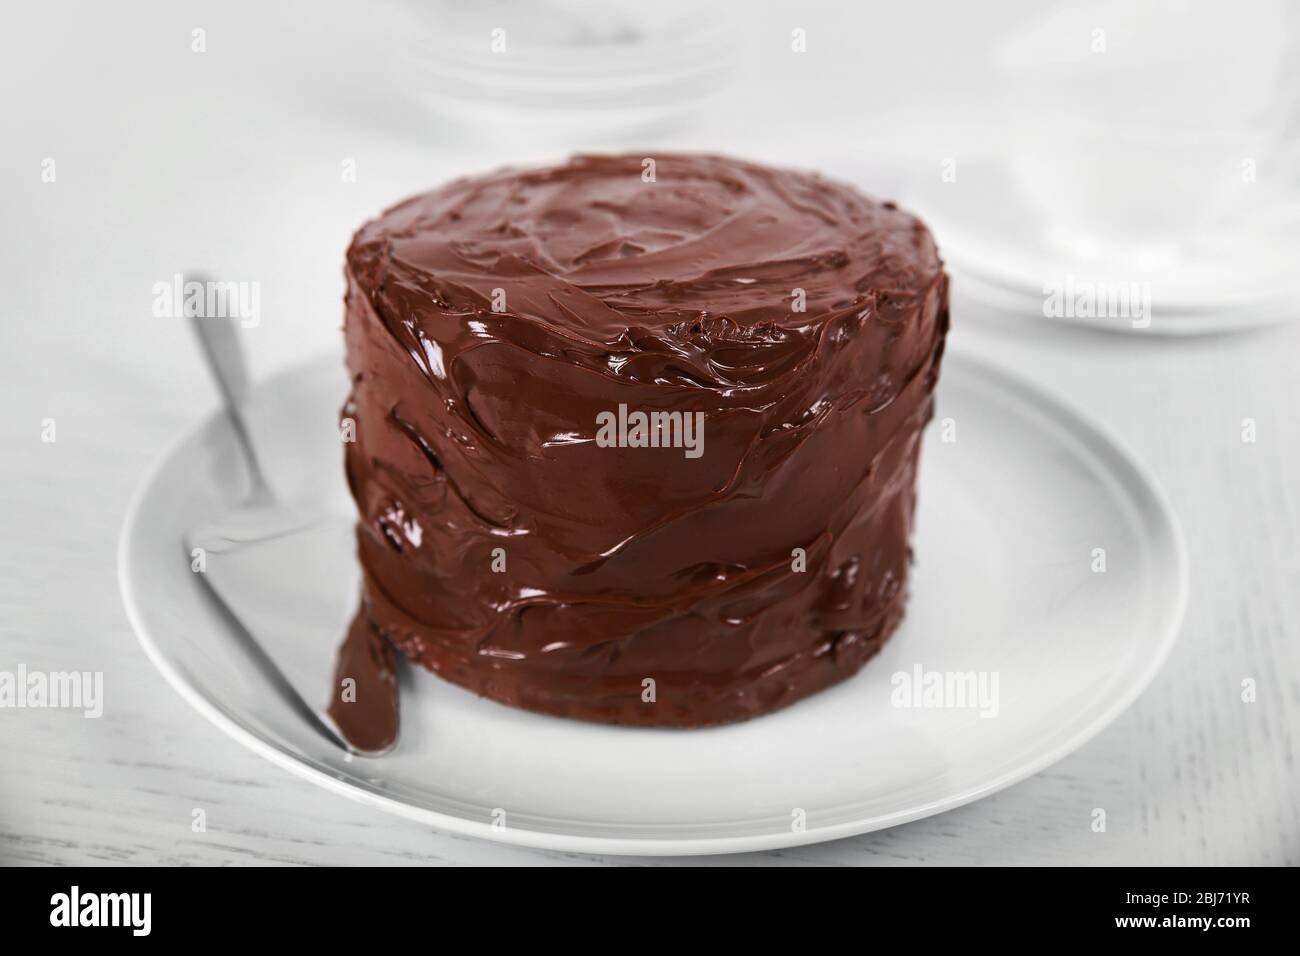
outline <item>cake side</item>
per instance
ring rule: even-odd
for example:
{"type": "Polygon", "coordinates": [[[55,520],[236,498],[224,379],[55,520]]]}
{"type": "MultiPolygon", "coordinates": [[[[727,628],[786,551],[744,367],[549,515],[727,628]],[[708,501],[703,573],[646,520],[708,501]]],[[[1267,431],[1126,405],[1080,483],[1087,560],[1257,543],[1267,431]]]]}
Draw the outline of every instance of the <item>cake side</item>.
{"type": "Polygon", "coordinates": [[[358,232],[348,253],[345,331],[353,390],[343,414],[357,422],[356,441],[347,446],[347,475],[359,508],[358,547],[370,620],[411,658],[476,693],[533,710],[618,723],[700,725],[751,717],[799,699],[856,671],[895,629],[904,605],[920,433],[929,418],[947,323],[946,279],[928,231],[913,217],[822,178],[713,157],[659,156],[650,182],[641,157],[579,157],[562,166],[464,179],[393,208],[358,232]],[[675,424],[678,442],[643,448],[625,425],[638,412],[675,424]],[[623,444],[601,442],[600,422],[623,425],[623,444]]]}

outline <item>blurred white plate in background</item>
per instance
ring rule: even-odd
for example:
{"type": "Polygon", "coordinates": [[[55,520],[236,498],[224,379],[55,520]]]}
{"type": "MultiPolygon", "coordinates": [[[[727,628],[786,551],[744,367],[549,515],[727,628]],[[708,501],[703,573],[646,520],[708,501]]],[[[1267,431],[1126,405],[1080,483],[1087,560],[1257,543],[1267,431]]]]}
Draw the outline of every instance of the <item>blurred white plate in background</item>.
{"type": "Polygon", "coordinates": [[[1300,16],[1285,0],[1241,0],[1237,3],[1156,0],[1142,4],[1101,0],[1088,6],[1065,2],[1044,4],[1008,31],[991,49],[991,64],[1000,78],[998,134],[979,155],[954,149],[947,169],[916,177],[904,199],[927,219],[957,280],[956,289],[998,310],[1122,331],[1174,334],[1230,331],[1296,318],[1300,277],[1300,76],[1300,16]],[[1124,301],[1136,292],[1151,308],[1139,317],[1124,301]]]}
{"type": "Polygon", "coordinates": [[[1296,319],[1300,310],[1300,201],[1290,207],[1259,205],[1256,214],[1226,221],[1221,229],[1212,229],[1144,258],[1134,247],[1113,247],[1101,241],[1093,247],[1059,238],[1063,224],[1025,196],[1009,163],[986,157],[959,164],[956,181],[944,183],[937,173],[923,182],[913,179],[905,188],[900,202],[923,218],[934,234],[944,260],[962,291],[996,308],[1031,317],[1065,320],[1110,330],[1170,334],[1192,334],[1233,331],[1296,319]],[[1052,290],[1090,286],[1100,292],[1132,290],[1135,283],[1149,291],[1151,321],[1147,327],[1135,326],[1127,315],[1107,314],[1100,306],[1090,314],[1062,315],[1044,305],[1052,290]]]}

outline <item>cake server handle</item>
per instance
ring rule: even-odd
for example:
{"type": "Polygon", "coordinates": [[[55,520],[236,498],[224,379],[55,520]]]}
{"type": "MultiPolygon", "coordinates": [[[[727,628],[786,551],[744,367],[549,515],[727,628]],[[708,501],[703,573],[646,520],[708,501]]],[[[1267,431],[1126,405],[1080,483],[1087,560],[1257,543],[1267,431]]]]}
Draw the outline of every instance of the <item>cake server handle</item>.
{"type": "MultiPolygon", "coordinates": [[[[195,315],[191,317],[191,326],[198,340],[207,364],[222,397],[225,411],[231,422],[236,438],[245,458],[251,481],[251,499],[266,501],[273,497],[261,467],[242,408],[249,386],[247,368],[234,319],[228,317],[195,315]]],[[[190,280],[202,283],[205,288],[210,280],[206,275],[192,275],[190,280]]]]}

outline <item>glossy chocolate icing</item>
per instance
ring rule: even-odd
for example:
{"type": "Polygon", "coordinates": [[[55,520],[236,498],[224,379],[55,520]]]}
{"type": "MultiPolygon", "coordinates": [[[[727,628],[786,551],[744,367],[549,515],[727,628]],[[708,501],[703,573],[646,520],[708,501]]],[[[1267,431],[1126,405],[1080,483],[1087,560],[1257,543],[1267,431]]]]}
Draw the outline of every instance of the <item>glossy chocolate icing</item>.
{"type": "Polygon", "coordinates": [[[369,619],[408,656],[457,684],[504,703],[555,714],[615,723],[695,726],[747,718],[785,705],[850,675],[881,647],[903,615],[920,433],[929,418],[948,319],[946,278],[931,235],[913,216],[821,177],[712,156],[657,155],[651,182],[642,157],[579,156],[560,166],[462,179],[394,207],[358,231],[348,251],[345,337],[353,389],[343,413],[358,425],[345,465],[359,511],[358,542],[369,619]],[[704,412],[704,453],[697,459],[671,447],[601,447],[595,442],[598,415],[624,405],[633,410],[704,412]]]}
{"type": "Polygon", "coordinates": [[[327,712],[337,730],[355,751],[368,755],[383,754],[397,742],[400,723],[400,709],[395,656],[392,646],[371,622],[363,606],[356,612],[337,654],[332,694],[327,712]]]}

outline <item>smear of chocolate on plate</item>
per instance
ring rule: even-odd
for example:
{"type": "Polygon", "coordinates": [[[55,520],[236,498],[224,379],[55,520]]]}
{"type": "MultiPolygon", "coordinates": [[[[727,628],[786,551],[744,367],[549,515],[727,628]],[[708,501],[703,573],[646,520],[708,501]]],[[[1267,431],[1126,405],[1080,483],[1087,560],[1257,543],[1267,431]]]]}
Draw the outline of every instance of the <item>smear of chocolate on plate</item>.
{"type": "Polygon", "coordinates": [[[345,740],[358,754],[377,755],[391,749],[398,737],[400,712],[395,653],[393,647],[373,626],[365,609],[361,606],[355,614],[337,656],[332,695],[328,713],[345,740]]]}

